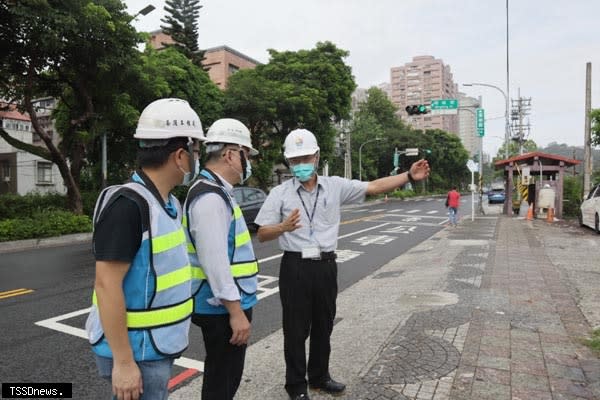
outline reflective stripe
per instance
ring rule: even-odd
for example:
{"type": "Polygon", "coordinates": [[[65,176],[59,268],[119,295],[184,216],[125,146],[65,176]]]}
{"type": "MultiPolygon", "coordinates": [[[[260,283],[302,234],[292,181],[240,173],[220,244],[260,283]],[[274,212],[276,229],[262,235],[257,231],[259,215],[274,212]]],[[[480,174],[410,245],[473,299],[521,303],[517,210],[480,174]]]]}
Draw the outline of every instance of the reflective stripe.
{"type": "Polygon", "coordinates": [[[238,248],[242,246],[251,241],[251,238],[250,233],[247,229],[246,231],[237,235],[236,234],[235,240],[236,248],[238,248]]]}
{"type": "Polygon", "coordinates": [[[234,209],[233,208],[234,219],[238,219],[243,216],[242,212],[239,206],[240,205],[236,205],[234,209]]]}
{"type": "Polygon", "coordinates": [[[163,235],[152,238],[152,253],[158,253],[167,251],[180,245],[186,242],[186,238],[184,230],[181,228],[176,231],[163,235]]]}
{"type": "Polygon", "coordinates": [[[191,280],[191,265],[189,264],[181,268],[168,273],[157,277],[156,282],[156,290],[157,292],[165,290],[191,280]]]}
{"type": "Polygon", "coordinates": [[[193,266],[192,267],[192,279],[206,280],[207,278],[203,271],[201,267],[193,266]]]}
{"type": "Polygon", "coordinates": [[[162,326],[172,324],[182,320],[190,316],[193,310],[193,299],[191,298],[180,304],[155,310],[137,311],[127,311],[127,324],[128,328],[141,329],[151,328],[157,326],[162,326]]]}
{"type": "MultiPolygon", "coordinates": [[[[258,273],[258,264],[257,260],[252,262],[236,264],[231,265],[231,269],[232,277],[237,278],[250,276],[254,275],[258,273]]],[[[192,276],[194,279],[207,280],[206,276],[202,268],[198,267],[192,266],[192,276]]]]}
{"type": "MultiPolygon", "coordinates": [[[[157,326],[163,326],[175,323],[182,320],[191,315],[193,308],[193,297],[184,302],[174,306],[170,306],[154,310],[127,311],[127,327],[134,329],[145,329],[157,326]]],[[[96,293],[94,290],[92,301],[94,305],[98,306],[96,293]]]]}
{"type": "Polygon", "coordinates": [[[196,253],[196,251],[194,245],[190,242],[188,242],[187,245],[187,253],[195,255],[196,253]]]}
{"type": "Polygon", "coordinates": [[[182,226],[187,228],[187,216],[185,215],[183,215],[182,220],[182,226]]]}
{"type": "Polygon", "coordinates": [[[258,273],[258,264],[257,260],[252,262],[231,265],[232,271],[232,275],[235,277],[240,277],[253,275],[258,273]]]}

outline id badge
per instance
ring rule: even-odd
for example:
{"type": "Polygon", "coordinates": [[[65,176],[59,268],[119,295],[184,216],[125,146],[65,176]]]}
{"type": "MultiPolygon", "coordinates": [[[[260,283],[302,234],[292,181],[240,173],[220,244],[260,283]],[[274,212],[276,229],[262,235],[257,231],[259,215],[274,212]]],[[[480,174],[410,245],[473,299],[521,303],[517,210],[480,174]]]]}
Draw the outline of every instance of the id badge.
{"type": "Polygon", "coordinates": [[[305,259],[319,259],[320,257],[320,248],[317,246],[312,246],[310,247],[306,247],[302,249],[302,258],[305,259]]]}

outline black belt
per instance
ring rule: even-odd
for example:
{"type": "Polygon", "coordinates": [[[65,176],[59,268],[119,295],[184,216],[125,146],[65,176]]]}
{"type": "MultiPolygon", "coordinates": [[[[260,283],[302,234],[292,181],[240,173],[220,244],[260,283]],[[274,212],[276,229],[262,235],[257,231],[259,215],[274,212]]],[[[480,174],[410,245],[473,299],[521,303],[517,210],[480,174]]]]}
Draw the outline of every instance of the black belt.
{"type": "MultiPolygon", "coordinates": [[[[320,257],[314,258],[308,258],[308,260],[334,260],[338,257],[337,256],[334,250],[329,252],[322,252],[320,253],[320,257]]],[[[289,251],[284,251],[284,256],[286,256],[298,258],[303,259],[302,257],[302,253],[301,252],[289,251]]]]}

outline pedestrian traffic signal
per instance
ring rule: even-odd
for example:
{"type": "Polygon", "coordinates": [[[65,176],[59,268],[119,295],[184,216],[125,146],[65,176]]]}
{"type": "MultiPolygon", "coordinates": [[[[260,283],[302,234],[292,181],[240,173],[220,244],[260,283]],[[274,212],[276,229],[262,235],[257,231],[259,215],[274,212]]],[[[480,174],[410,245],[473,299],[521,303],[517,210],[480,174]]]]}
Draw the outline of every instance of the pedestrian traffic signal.
{"type": "Polygon", "coordinates": [[[409,116],[410,115],[414,115],[427,114],[429,111],[426,105],[420,104],[418,105],[407,105],[405,109],[409,116]]]}

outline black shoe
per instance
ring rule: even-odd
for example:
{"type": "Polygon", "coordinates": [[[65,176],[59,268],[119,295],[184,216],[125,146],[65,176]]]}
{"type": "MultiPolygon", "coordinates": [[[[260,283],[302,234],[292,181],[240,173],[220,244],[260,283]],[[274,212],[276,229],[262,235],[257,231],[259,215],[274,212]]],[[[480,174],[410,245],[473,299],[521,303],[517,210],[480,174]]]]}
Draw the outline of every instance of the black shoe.
{"type": "Polygon", "coordinates": [[[290,400],[310,400],[310,398],[307,393],[302,393],[300,394],[294,395],[290,395],[290,400]]]}
{"type": "Polygon", "coordinates": [[[311,384],[309,385],[311,389],[328,393],[335,396],[343,394],[345,390],[346,385],[342,383],[334,381],[333,379],[331,379],[319,384],[311,384]]]}

